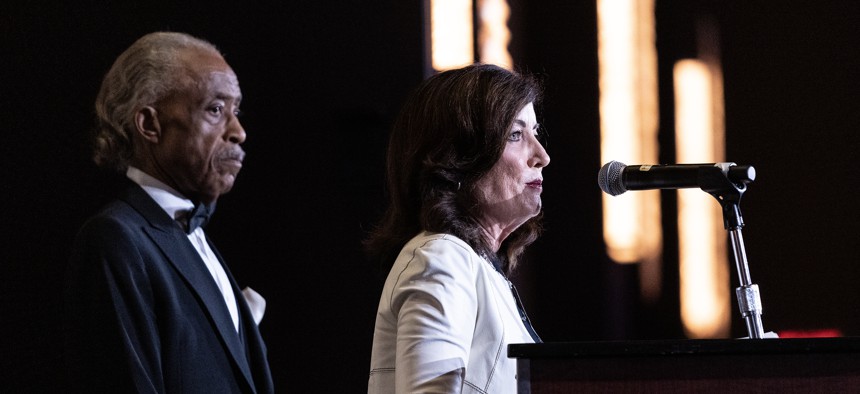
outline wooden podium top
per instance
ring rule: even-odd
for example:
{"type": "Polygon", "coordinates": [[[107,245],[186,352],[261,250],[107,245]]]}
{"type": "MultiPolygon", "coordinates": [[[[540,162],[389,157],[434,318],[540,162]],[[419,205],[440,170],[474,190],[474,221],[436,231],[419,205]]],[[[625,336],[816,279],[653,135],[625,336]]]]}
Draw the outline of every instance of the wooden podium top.
{"type": "Polygon", "coordinates": [[[841,337],[839,338],[801,338],[779,339],[692,339],[670,340],[619,341],[577,342],[564,342],[533,344],[509,344],[508,349],[508,357],[513,358],[567,358],[612,357],[690,355],[771,354],[841,353],[860,353],[860,337],[841,337]]]}
{"type": "Polygon", "coordinates": [[[518,392],[531,394],[585,392],[703,392],[762,393],[856,392],[860,387],[860,337],[837,338],[741,339],[671,340],[545,343],[539,344],[509,344],[507,356],[518,359],[518,392]]]}

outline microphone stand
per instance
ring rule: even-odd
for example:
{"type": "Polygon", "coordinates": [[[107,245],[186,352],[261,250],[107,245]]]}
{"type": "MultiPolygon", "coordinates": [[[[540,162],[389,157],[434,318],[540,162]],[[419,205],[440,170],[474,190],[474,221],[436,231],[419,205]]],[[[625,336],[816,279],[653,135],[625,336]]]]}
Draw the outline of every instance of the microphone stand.
{"type": "Polygon", "coordinates": [[[761,318],[762,306],[758,286],[751,281],[746,253],[741,230],[744,224],[739,205],[741,197],[747,188],[746,184],[754,180],[754,171],[753,167],[743,168],[752,176],[745,177],[737,184],[729,180],[729,167],[734,167],[735,163],[718,163],[718,166],[708,167],[700,167],[699,172],[699,187],[716,198],[722,208],[725,229],[728,231],[733,253],[733,257],[737,268],[740,286],[735,290],[741,314],[745,321],[750,338],[760,339],[764,337],[764,331],[761,318]]]}

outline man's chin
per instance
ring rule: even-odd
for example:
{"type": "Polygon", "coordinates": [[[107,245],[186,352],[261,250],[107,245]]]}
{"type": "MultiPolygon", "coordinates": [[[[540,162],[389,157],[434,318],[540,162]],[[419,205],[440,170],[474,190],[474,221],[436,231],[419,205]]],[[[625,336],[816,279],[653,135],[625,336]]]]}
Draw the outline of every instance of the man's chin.
{"type": "Polygon", "coordinates": [[[215,201],[221,196],[231,191],[233,187],[234,183],[234,179],[230,176],[229,179],[224,179],[216,185],[210,185],[205,191],[201,192],[201,200],[205,203],[210,203],[215,201]]]}

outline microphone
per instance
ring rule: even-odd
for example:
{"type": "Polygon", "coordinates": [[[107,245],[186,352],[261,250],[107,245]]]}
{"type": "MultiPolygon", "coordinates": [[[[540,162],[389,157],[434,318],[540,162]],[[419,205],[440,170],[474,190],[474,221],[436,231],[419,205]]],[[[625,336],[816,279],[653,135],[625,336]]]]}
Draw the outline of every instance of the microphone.
{"type": "Polygon", "coordinates": [[[710,181],[708,174],[712,174],[715,167],[731,182],[742,187],[751,182],[755,179],[755,169],[751,166],[739,166],[733,163],[682,164],[660,165],[633,165],[629,166],[616,161],[610,161],[601,168],[598,174],[598,183],[602,191],[612,196],[616,196],[630,190],[671,189],[702,187],[702,183],[710,181]]]}

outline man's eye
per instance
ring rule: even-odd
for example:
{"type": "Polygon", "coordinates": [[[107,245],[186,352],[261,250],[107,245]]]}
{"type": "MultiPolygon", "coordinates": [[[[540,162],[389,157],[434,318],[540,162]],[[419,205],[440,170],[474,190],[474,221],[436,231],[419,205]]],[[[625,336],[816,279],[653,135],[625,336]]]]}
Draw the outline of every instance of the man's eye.
{"type": "Polygon", "coordinates": [[[513,141],[511,142],[520,141],[522,138],[522,131],[515,131],[511,133],[508,138],[508,141],[513,141]]]}
{"type": "Polygon", "coordinates": [[[238,108],[234,110],[234,116],[239,117],[243,115],[243,111],[242,111],[238,108]]]}
{"type": "Polygon", "coordinates": [[[223,112],[224,108],[224,107],[220,105],[215,105],[217,106],[213,106],[208,109],[209,112],[216,115],[220,115],[223,112]]]}

